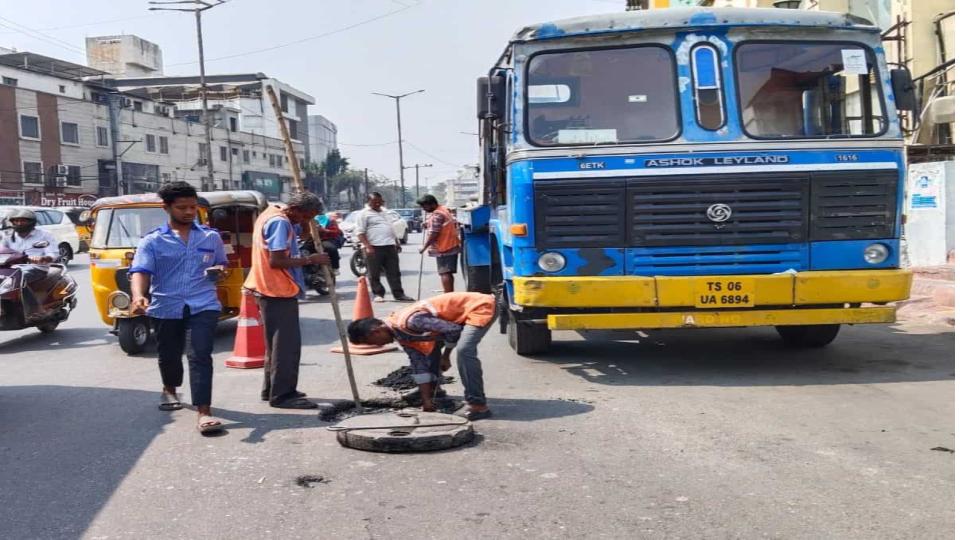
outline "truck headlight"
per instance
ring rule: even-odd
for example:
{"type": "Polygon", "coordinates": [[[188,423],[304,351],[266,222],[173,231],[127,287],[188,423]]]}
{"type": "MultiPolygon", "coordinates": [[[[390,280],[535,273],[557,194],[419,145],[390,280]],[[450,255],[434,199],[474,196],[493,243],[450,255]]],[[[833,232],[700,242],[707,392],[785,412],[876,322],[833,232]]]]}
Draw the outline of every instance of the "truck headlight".
{"type": "Polygon", "coordinates": [[[872,244],[866,247],[864,251],[864,258],[867,263],[874,264],[880,264],[887,260],[889,253],[889,249],[883,244],[875,243],[877,244],[872,244]]]}
{"type": "Polygon", "coordinates": [[[548,252],[541,255],[538,260],[538,265],[544,272],[557,272],[563,269],[566,263],[565,258],[561,254],[554,252],[548,252]]]}
{"type": "Polygon", "coordinates": [[[131,306],[131,299],[129,295],[121,291],[112,292],[108,300],[108,304],[112,307],[118,310],[125,310],[131,306]]]}

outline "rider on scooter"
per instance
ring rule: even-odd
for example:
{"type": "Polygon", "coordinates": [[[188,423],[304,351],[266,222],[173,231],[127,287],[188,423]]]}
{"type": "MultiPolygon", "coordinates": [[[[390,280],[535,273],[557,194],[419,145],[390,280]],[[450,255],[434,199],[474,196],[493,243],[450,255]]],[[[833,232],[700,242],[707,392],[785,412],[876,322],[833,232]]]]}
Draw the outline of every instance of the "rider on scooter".
{"type": "Polygon", "coordinates": [[[12,228],[0,237],[0,247],[26,254],[29,258],[31,263],[38,264],[43,264],[55,261],[60,255],[56,239],[49,232],[36,228],[37,220],[36,214],[32,210],[25,208],[15,208],[6,218],[12,228]]]}

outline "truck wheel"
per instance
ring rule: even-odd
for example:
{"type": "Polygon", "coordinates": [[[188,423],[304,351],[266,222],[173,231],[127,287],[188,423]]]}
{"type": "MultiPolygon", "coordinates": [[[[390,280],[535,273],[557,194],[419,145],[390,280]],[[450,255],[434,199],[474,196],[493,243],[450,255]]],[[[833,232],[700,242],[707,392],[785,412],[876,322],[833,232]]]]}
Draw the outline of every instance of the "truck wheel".
{"type": "Polygon", "coordinates": [[[149,338],[150,330],[148,319],[145,317],[134,317],[136,318],[120,319],[118,322],[118,336],[121,349],[129,355],[133,355],[143,351],[149,338]]]}
{"type": "Polygon", "coordinates": [[[831,343],[837,337],[840,327],[839,323],[830,325],[813,325],[791,326],[777,326],[776,329],[784,343],[788,346],[794,348],[816,348],[823,347],[831,343]]]}
{"type": "Polygon", "coordinates": [[[526,356],[546,352],[550,347],[552,339],[551,332],[545,324],[533,323],[522,321],[518,321],[514,313],[510,312],[509,319],[507,326],[508,340],[511,347],[517,354],[526,356]]]}
{"type": "Polygon", "coordinates": [[[351,257],[350,262],[350,267],[353,274],[357,277],[359,277],[366,274],[366,264],[365,257],[362,250],[356,250],[351,257]]]}

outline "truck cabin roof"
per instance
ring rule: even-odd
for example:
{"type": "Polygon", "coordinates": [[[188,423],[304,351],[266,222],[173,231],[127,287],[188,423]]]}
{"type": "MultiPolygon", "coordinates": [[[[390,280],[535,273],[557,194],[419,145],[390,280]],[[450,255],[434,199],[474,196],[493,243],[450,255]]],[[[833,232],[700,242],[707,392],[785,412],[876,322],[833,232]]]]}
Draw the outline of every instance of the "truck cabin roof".
{"type": "Polygon", "coordinates": [[[511,42],[531,42],[577,36],[595,35],[609,33],[637,32],[677,28],[692,29],[783,26],[813,28],[831,28],[879,33],[880,29],[867,19],[849,14],[830,12],[767,8],[673,8],[669,9],[645,10],[579,17],[547,22],[524,27],[515,33],[511,42]]]}

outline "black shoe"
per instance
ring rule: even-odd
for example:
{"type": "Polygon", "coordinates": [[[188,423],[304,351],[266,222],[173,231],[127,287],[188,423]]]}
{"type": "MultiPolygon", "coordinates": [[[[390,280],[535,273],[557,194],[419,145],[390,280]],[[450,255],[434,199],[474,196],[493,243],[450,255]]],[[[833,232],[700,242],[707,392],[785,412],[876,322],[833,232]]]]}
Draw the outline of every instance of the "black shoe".
{"type": "Polygon", "coordinates": [[[270,407],[288,409],[314,409],[318,408],[318,404],[302,397],[296,397],[288,400],[270,404],[270,407]]]}
{"type": "MultiPolygon", "coordinates": [[[[265,402],[268,402],[270,399],[269,392],[263,391],[262,391],[260,395],[260,399],[265,402]]],[[[295,397],[306,397],[306,393],[301,392],[297,391],[299,392],[295,392],[295,397]]]]}
{"type": "Polygon", "coordinates": [[[399,296],[395,296],[395,301],[400,302],[413,302],[417,301],[413,298],[405,295],[401,295],[399,296]]]}

